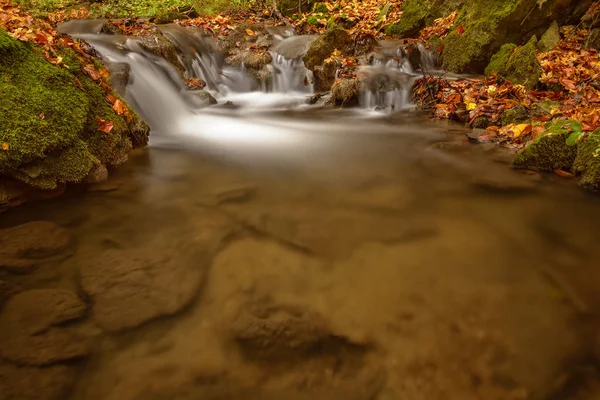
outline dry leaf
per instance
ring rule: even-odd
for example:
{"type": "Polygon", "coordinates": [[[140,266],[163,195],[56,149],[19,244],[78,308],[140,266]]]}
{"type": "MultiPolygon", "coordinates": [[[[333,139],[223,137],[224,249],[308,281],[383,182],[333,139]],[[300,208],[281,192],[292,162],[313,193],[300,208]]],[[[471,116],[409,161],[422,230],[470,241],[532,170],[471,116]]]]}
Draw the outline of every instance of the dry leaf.
{"type": "Polygon", "coordinates": [[[117,114],[118,115],[122,115],[126,112],[127,108],[120,99],[116,99],[116,100],[113,105],[113,109],[117,114]]]}
{"type": "Polygon", "coordinates": [[[253,36],[254,35],[254,31],[249,28],[248,27],[245,31],[249,36],[253,36]]]}
{"type": "Polygon", "coordinates": [[[110,121],[104,120],[100,117],[96,117],[96,118],[98,125],[98,130],[105,133],[110,133],[113,128],[114,127],[112,122],[110,121]]]}
{"type": "Polygon", "coordinates": [[[7,151],[9,150],[9,146],[8,143],[4,142],[2,142],[1,147],[3,151],[7,151]]]}

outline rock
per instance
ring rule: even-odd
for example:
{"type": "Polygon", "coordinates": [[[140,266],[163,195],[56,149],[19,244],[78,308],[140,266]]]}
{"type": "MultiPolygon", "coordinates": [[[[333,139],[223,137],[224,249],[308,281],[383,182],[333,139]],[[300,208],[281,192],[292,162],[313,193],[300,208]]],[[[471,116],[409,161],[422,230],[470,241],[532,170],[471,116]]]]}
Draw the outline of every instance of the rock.
{"type": "Polygon", "coordinates": [[[315,67],[314,72],[314,90],[317,92],[325,92],[330,90],[335,81],[337,66],[335,63],[325,63],[321,66],[315,67]]]}
{"type": "Polygon", "coordinates": [[[547,120],[552,115],[560,108],[560,103],[554,101],[548,100],[544,100],[544,101],[533,103],[530,108],[531,115],[532,119],[540,119],[547,120]]]}
{"type": "Polygon", "coordinates": [[[518,124],[530,121],[530,117],[529,112],[526,107],[521,105],[506,110],[502,112],[501,117],[502,125],[504,126],[512,124],[518,124]]]}
{"type": "Polygon", "coordinates": [[[118,27],[119,26],[114,25],[107,21],[102,24],[100,31],[100,33],[112,35],[121,35],[125,33],[118,27]]]}
{"type": "Polygon", "coordinates": [[[272,36],[267,34],[263,34],[258,37],[255,43],[257,47],[264,49],[268,49],[272,46],[274,42],[272,36]]]}
{"type": "Polygon", "coordinates": [[[8,282],[1,280],[0,281],[0,309],[1,309],[5,302],[13,295],[17,292],[17,288],[12,284],[8,282]]]}
{"type": "Polygon", "coordinates": [[[104,181],[107,179],[109,175],[107,167],[103,164],[98,164],[92,169],[88,175],[84,180],[85,183],[96,183],[104,181]]]}
{"type": "Polygon", "coordinates": [[[299,35],[297,36],[293,36],[281,41],[274,46],[272,50],[276,53],[281,55],[287,59],[292,60],[299,59],[303,57],[306,53],[312,44],[318,36],[314,35],[299,35]]]}
{"type": "Polygon", "coordinates": [[[316,0],[299,0],[301,1],[293,0],[276,0],[277,7],[282,14],[286,16],[290,16],[298,12],[306,12],[311,11],[316,0]]]}
{"type": "Polygon", "coordinates": [[[553,21],[551,25],[548,29],[542,36],[538,42],[536,47],[539,52],[547,52],[554,48],[557,45],[561,38],[560,34],[560,30],[558,25],[556,21],[553,21]]]}
{"type": "Polygon", "coordinates": [[[595,28],[597,29],[592,29],[589,34],[588,38],[585,43],[585,47],[588,48],[593,48],[599,50],[600,50],[600,28],[595,28]]]}
{"type": "Polygon", "coordinates": [[[7,258],[41,259],[56,255],[66,250],[70,242],[70,235],[65,229],[51,222],[43,221],[36,221],[27,223],[10,228],[0,229],[0,259],[7,258]]]}
{"type": "Polygon", "coordinates": [[[41,368],[22,367],[5,364],[0,364],[0,399],[5,400],[63,400],[69,397],[76,378],[76,367],[60,365],[41,368]]]}
{"type": "Polygon", "coordinates": [[[129,64],[125,63],[115,63],[110,66],[110,79],[111,85],[117,94],[121,96],[125,96],[127,87],[129,83],[130,75],[131,68],[129,64]]]}
{"type": "Polygon", "coordinates": [[[181,12],[175,11],[169,11],[157,14],[154,20],[155,24],[166,24],[171,23],[177,20],[183,20],[188,19],[187,15],[181,12]]]}
{"type": "Polygon", "coordinates": [[[515,49],[510,56],[504,68],[497,71],[499,75],[505,78],[514,84],[522,84],[526,89],[531,90],[536,87],[543,72],[536,55],[536,49],[537,39],[534,35],[529,42],[524,46],[515,49]]]}
{"type": "Polygon", "coordinates": [[[90,257],[88,262],[82,265],[80,271],[81,285],[86,294],[92,299],[92,316],[102,329],[109,331],[120,331],[136,327],[157,317],[175,314],[191,302],[197,295],[204,281],[213,256],[232,228],[230,220],[222,215],[207,212],[200,230],[195,231],[192,239],[181,245],[177,240],[160,236],[153,242],[127,249],[108,249],[99,257],[90,257]]]}
{"type": "Polygon", "coordinates": [[[488,134],[489,132],[484,129],[478,128],[476,128],[466,132],[466,135],[470,140],[477,141],[480,136],[488,134]]]}
{"type": "Polygon", "coordinates": [[[488,65],[485,70],[485,75],[490,76],[495,73],[498,74],[502,74],[506,70],[506,66],[511,55],[513,51],[517,46],[512,43],[507,43],[500,48],[497,53],[493,55],[488,65]]]}
{"type": "Polygon", "coordinates": [[[548,128],[547,131],[541,134],[530,144],[517,153],[512,162],[512,166],[516,168],[527,169],[541,171],[551,171],[557,169],[568,171],[573,165],[577,152],[577,146],[567,146],[566,140],[571,130],[566,126],[570,123],[567,121],[559,121],[548,128]]]}
{"type": "Polygon", "coordinates": [[[140,46],[149,52],[163,58],[175,67],[179,73],[183,76],[185,72],[185,68],[179,59],[175,45],[169,41],[166,37],[159,33],[155,33],[153,34],[138,36],[140,46]]]}
{"type": "Polygon", "coordinates": [[[488,117],[484,116],[478,116],[473,120],[472,125],[473,128],[482,129],[486,129],[489,125],[490,127],[491,123],[488,117]]]}
{"type": "Polygon", "coordinates": [[[188,92],[191,96],[192,102],[198,107],[206,107],[212,105],[217,104],[217,100],[213,97],[211,93],[205,90],[193,90],[188,92]]]}
{"type": "Polygon", "coordinates": [[[19,293],[8,300],[0,314],[0,324],[3,328],[0,332],[0,357],[18,364],[40,366],[80,358],[88,354],[88,349],[85,343],[68,329],[59,327],[60,325],[83,317],[86,311],[86,305],[73,293],[67,290],[51,289],[36,289],[19,293]]]}
{"type": "Polygon", "coordinates": [[[242,62],[245,67],[257,70],[261,69],[265,66],[271,63],[272,57],[270,53],[266,52],[262,53],[258,53],[253,51],[248,51],[243,57],[242,62]]]}
{"type": "Polygon", "coordinates": [[[303,58],[304,63],[307,68],[314,71],[315,67],[323,65],[324,60],[331,56],[335,49],[342,51],[346,46],[348,41],[350,41],[350,36],[345,29],[339,27],[335,27],[330,29],[313,41],[303,58]]]}
{"type": "Polygon", "coordinates": [[[594,191],[600,191],[600,129],[597,129],[577,145],[577,154],[572,169],[573,173],[583,175],[580,181],[580,185],[586,189],[594,191]]]}
{"type": "Polygon", "coordinates": [[[294,358],[301,357],[315,349],[330,336],[323,319],[320,315],[291,307],[279,306],[275,307],[257,305],[241,311],[232,323],[232,332],[236,340],[247,357],[254,361],[263,361],[276,359],[289,361],[294,358]]]}
{"type": "Polygon", "coordinates": [[[336,106],[347,107],[359,106],[359,96],[361,91],[362,85],[359,79],[353,78],[355,79],[342,79],[333,84],[331,91],[331,95],[330,102],[336,106]]]}

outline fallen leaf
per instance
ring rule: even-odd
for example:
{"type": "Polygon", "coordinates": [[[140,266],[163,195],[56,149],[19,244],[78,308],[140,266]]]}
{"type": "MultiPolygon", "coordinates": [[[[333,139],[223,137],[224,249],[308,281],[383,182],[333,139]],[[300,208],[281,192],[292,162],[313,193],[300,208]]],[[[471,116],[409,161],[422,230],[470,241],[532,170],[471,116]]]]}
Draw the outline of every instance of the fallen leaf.
{"type": "Polygon", "coordinates": [[[112,122],[110,121],[104,120],[100,117],[96,117],[96,118],[98,125],[98,130],[105,133],[110,133],[114,126],[112,122]]]}
{"type": "Polygon", "coordinates": [[[78,78],[74,78],[74,81],[78,89],[85,92],[85,90],[82,85],[78,78]]]}
{"type": "Polygon", "coordinates": [[[94,68],[93,66],[89,65],[83,67],[83,70],[92,80],[97,81],[101,79],[101,77],[98,73],[94,68]]]}
{"type": "Polygon", "coordinates": [[[574,178],[575,176],[573,174],[563,170],[557,169],[556,168],[553,172],[562,177],[567,178],[574,178]]]}
{"type": "Polygon", "coordinates": [[[44,118],[45,120],[45,115],[43,112],[39,114],[39,118],[43,120],[44,118]]]}
{"type": "Polygon", "coordinates": [[[463,25],[459,25],[456,29],[456,33],[460,36],[464,34],[465,30],[464,26],[463,25]]]}
{"type": "Polygon", "coordinates": [[[9,146],[8,143],[4,142],[2,142],[1,147],[3,151],[7,151],[9,150],[9,146]]]}
{"type": "Polygon", "coordinates": [[[245,31],[249,36],[253,36],[254,35],[254,31],[249,28],[248,27],[245,31]]]}
{"type": "Polygon", "coordinates": [[[117,114],[118,115],[123,115],[127,109],[126,107],[120,99],[116,99],[116,100],[113,105],[113,109],[117,114]]]}
{"type": "Polygon", "coordinates": [[[515,125],[512,129],[513,135],[514,138],[518,138],[519,136],[529,134],[532,130],[532,126],[529,124],[517,124],[519,125],[515,125]]]}

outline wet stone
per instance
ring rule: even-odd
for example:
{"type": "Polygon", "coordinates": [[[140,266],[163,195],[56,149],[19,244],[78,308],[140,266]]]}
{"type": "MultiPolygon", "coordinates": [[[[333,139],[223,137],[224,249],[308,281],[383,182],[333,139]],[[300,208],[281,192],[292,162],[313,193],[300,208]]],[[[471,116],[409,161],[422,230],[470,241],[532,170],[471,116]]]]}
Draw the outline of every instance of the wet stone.
{"type": "Polygon", "coordinates": [[[0,314],[0,357],[7,360],[23,365],[47,365],[69,360],[80,358],[88,354],[88,349],[83,340],[66,327],[60,327],[64,323],[79,319],[85,315],[86,309],[85,303],[74,293],[66,290],[52,289],[36,289],[19,293],[8,300],[0,314]]]}

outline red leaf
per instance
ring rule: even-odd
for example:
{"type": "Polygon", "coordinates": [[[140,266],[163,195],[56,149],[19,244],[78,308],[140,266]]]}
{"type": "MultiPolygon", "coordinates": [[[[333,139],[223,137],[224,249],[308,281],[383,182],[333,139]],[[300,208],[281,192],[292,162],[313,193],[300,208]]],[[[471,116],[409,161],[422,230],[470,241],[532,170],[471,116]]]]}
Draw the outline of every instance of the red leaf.
{"type": "Polygon", "coordinates": [[[92,80],[97,81],[101,79],[101,77],[98,73],[94,68],[93,66],[89,65],[83,67],[83,70],[92,80]]]}
{"type": "Polygon", "coordinates": [[[562,177],[567,178],[573,178],[576,177],[572,174],[566,171],[558,169],[555,169],[553,172],[562,177]]]}
{"type": "Polygon", "coordinates": [[[113,128],[114,127],[112,122],[110,121],[104,120],[99,117],[96,117],[96,118],[98,125],[98,130],[105,133],[110,133],[113,128]]]}
{"type": "Polygon", "coordinates": [[[119,115],[123,115],[125,112],[127,110],[125,105],[118,99],[114,102],[112,109],[119,115]]]}
{"type": "Polygon", "coordinates": [[[464,34],[465,30],[464,26],[463,25],[459,25],[456,29],[456,33],[460,36],[464,34]]]}

